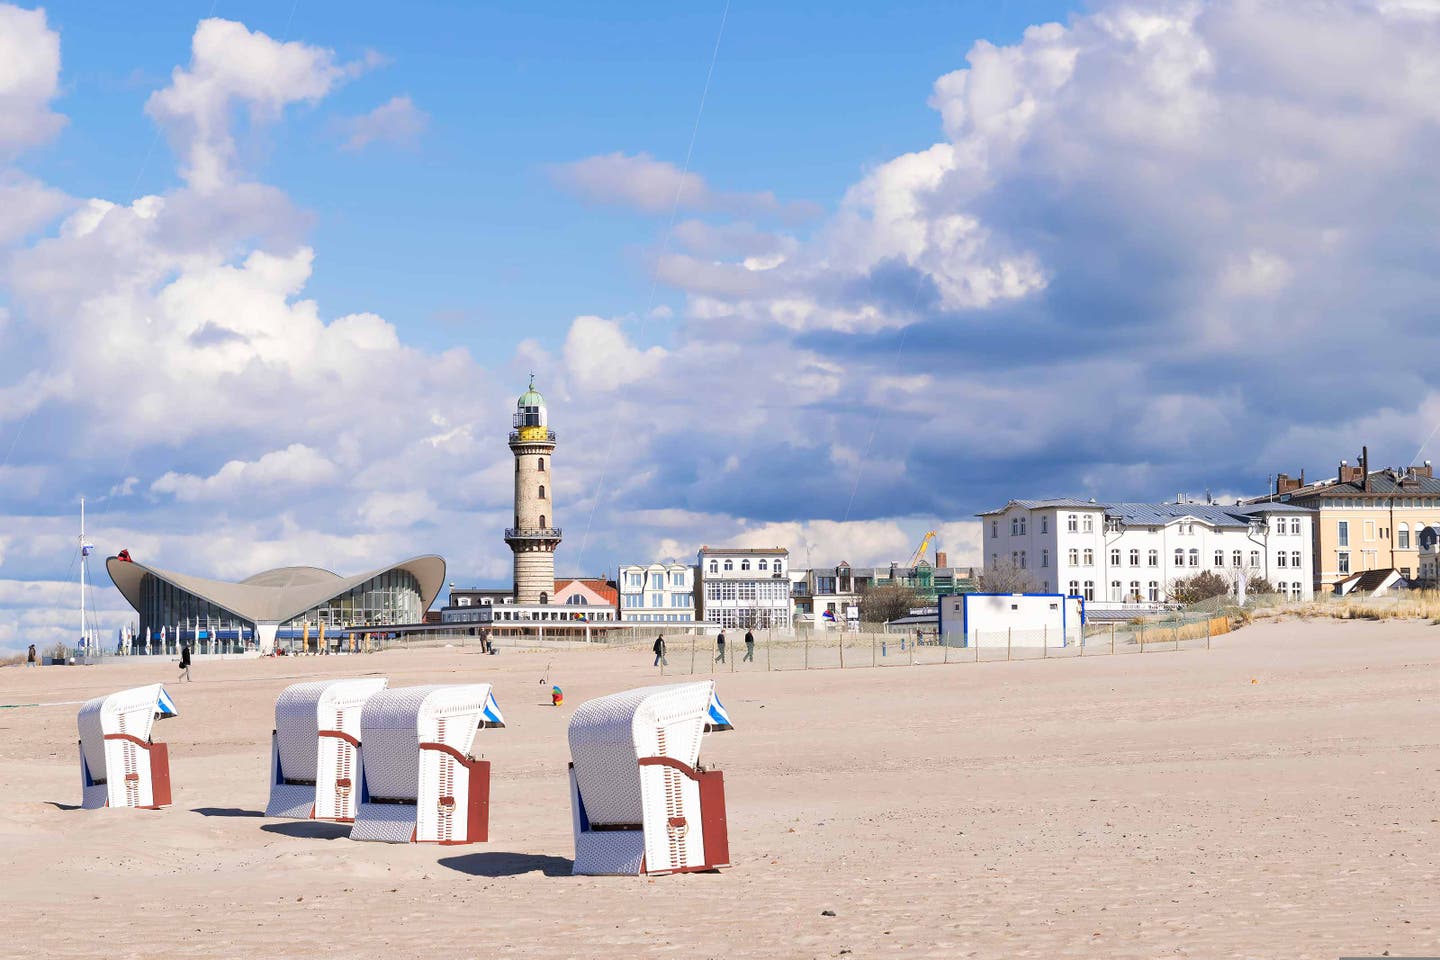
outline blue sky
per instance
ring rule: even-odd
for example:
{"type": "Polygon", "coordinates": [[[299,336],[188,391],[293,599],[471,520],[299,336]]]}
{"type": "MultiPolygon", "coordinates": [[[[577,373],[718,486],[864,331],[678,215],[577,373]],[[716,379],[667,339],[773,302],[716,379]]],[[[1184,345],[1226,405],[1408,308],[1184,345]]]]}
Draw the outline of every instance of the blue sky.
{"type": "Polygon", "coordinates": [[[100,552],[125,548],[159,566],[229,578],[292,562],[353,572],[416,553],[443,553],[456,581],[497,584],[508,577],[509,410],[533,370],[562,441],[554,463],[561,574],[612,572],[616,563],[693,555],[701,544],[783,545],[820,563],[900,560],[930,528],[956,563],[979,560],[973,515],[1010,497],[1064,495],[1119,500],[1258,493],[1276,470],[1323,476],[1368,443],[1375,463],[1432,456],[1440,398],[1420,360],[1436,349],[1440,121],[1430,64],[1440,61],[1440,14],[1430,0],[1096,0],[1085,2],[731,5],[688,170],[682,170],[724,5],[654,5],[599,12],[591,5],[220,3],[0,6],[0,645],[67,636],[77,498],[88,495],[100,552]]]}

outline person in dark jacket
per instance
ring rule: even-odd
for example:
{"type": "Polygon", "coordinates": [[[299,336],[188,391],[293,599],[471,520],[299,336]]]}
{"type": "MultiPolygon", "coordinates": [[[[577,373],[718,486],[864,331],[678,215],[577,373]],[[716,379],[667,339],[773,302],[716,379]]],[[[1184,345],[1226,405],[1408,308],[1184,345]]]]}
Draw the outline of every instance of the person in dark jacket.
{"type": "Polygon", "coordinates": [[[190,671],[191,665],[191,651],[188,642],[182,643],[179,665],[179,677],[176,679],[182,679],[193,682],[190,671]]]}
{"type": "Polygon", "coordinates": [[[752,633],[748,628],[744,636],[745,654],[741,662],[753,662],[754,656],[754,647],[755,641],[752,633]]]}
{"type": "Polygon", "coordinates": [[[32,668],[36,666],[37,660],[37,651],[34,644],[30,644],[28,648],[27,657],[27,668],[32,668]]]}
{"type": "Polygon", "coordinates": [[[714,662],[725,663],[725,636],[722,630],[717,636],[716,643],[718,652],[714,662]]]}
{"type": "Polygon", "coordinates": [[[655,654],[654,666],[668,665],[668,660],[666,656],[666,642],[662,635],[658,635],[654,643],[652,648],[655,654]]]}

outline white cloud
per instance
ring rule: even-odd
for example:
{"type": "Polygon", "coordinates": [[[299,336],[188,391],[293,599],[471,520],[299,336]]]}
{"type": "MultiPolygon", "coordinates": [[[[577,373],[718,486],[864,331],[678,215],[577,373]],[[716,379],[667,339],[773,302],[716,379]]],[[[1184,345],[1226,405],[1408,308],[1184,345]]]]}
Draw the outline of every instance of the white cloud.
{"type": "Polygon", "coordinates": [[[657,346],[643,351],[633,347],[616,322],[592,316],[581,316],[573,321],[564,345],[564,358],[567,371],[579,388],[601,392],[608,392],[627,385],[653,381],[665,360],[666,350],[657,346]]]}
{"type": "Polygon", "coordinates": [[[49,110],[49,103],[57,96],[60,65],[60,36],[48,27],[44,10],[26,10],[7,4],[0,4],[0,162],[23,149],[48,141],[64,126],[66,118],[49,110]]]}
{"type": "Polygon", "coordinates": [[[411,490],[394,492],[380,491],[372,494],[361,504],[359,512],[362,521],[367,527],[381,529],[403,529],[433,518],[437,511],[437,505],[424,490],[411,490]]]}
{"type": "Polygon", "coordinates": [[[648,214],[668,214],[672,209],[714,211],[736,214],[768,215],[796,221],[808,219],[819,213],[815,205],[802,202],[782,202],[770,192],[738,193],[713,190],[703,177],[692,171],[683,171],[672,163],[656,159],[644,152],[632,155],[615,152],[552,166],[551,173],[556,182],[589,201],[627,206],[648,214]]]}
{"type": "Polygon", "coordinates": [[[281,42],[237,22],[211,18],[200,22],[193,37],[190,67],[174,69],[170,85],[152,94],[145,109],[166,131],[176,151],[184,157],[184,175],[191,185],[201,191],[213,190],[232,179],[236,148],[231,127],[231,111],[237,104],[248,107],[252,124],[274,122],[288,104],[319,101],[340,83],[364,70],[367,63],[337,64],[333,51],[295,41],[281,42]]]}
{"type": "Polygon", "coordinates": [[[346,138],[342,148],[353,151],[359,150],[373,143],[388,143],[401,146],[414,146],[429,124],[429,115],[416,107],[409,96],[396,96],[366,114],[341,121],[339,127],[346,138]]]}
{"type": "Polygon", "coordinates": [[[213,475],[205,477],[167,472],[150,485],[151,492],[172,494],[179,502],[228,501],[278,487],[309,487],[328,483],[336,478],[338,470],[335,464],[312,448],[295,442],[282,450],[273,451],[252,462],[233,460],[226,463],[213,475]]]}

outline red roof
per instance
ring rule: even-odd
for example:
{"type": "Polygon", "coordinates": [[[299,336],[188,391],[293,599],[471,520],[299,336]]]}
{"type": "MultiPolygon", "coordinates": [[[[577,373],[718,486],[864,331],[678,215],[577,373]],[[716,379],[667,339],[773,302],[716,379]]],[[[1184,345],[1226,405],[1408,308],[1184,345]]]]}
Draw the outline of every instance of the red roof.
{"type": "Polygon", "coordinates": [[[607,603],[613,605],[618,605],[618,591],[617,586],[614,582],[603,579],[556,579],[555,584],[555,594],[559,596],[569,585],[577,583],[599,596],[607,603]]]}

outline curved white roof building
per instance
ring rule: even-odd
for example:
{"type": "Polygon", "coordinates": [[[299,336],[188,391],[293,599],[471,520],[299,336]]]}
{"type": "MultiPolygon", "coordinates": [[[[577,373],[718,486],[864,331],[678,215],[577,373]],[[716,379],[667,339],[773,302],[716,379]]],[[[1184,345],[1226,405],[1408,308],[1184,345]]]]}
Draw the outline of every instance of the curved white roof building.
{"type": "Polygon", "coordinates": [[[116,587],[140,615],[138,637],[158,636],[163,627],[171,637],[197,628],[227,640],[257,640],[262,653],[272,652],[278,632],[303,629],[304,624],[324,625],[329,629],[352,627],[384,627],[419,623],[444,584],[446,564],[440,556],[425,555],[349,577],[314,567],[285,567],[261,572],[239,582],[219,581],[165,570],[118,557],[107,558],[106,567],[116,587]]]}

